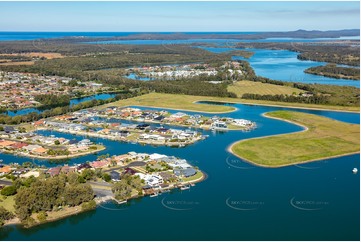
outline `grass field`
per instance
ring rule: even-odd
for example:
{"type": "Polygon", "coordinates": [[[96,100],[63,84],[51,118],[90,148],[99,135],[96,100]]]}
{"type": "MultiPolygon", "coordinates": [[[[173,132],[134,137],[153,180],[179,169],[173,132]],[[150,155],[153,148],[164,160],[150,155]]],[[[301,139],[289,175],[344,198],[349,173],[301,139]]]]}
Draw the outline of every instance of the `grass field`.
{"type": "Polygon", "coordinates": [[[153,107],[167,108],[172,109],[180,109],[184,110],[205,112],[212,113],[216,113],[229,112],[234,111],[234,108],[229,106],[210,105],[204,104],[197,104],[193,102],[200,101],[218,101],[249,104],[254,105],[268,105],[272,106],[293,107],[315,109],[322,109],[344,111],[350,111],[359,112],[360,107],[349,107],[339,106],[319,105],[312,104],[290,103],[280,102],[257,100],[250,100],[235,98],[227,98],[213,97],[197,96],[185,95],[171,94],[152,93],[144,95],[119,101],[102,106],[99,106],[99,108],[103,108],[107,106],[126,106],[133,105],[153,107]]]}
{"type": "Polygon", "coordinates": [[[316,115],[297,112],[285,111],[268,112],[266,116],[273,118],[282,119],[288,121],[307,127],[307,130],[295,133],[268,137],[244,140],[234,144],[230,147],[230,151],[239,157],[257,165],[271,167],[278,167],[318,160],[352,153],[356,153],[360,151],[360,125],[345,123],[316,115]]]}
{"type": "Polygon", "coordinates": [[[7,210],[11,212],[15,212],[15,206],[14,208],[15,203],[15,199],[14,201],[15,196],[11,196],[5,197],[7,196],[1,196],[0,194],[0,206],[4,207],[7,210]]]}
{"type": "Polygon", "coordinates": [[[295,93],[298,95],[300,92],[304,92],[303,90],[287,86],[283,86],[266,83],[256,82],[244,80],[243,80],[228,86],[228,91],[231,92],[235,93],[238,97],[242,97],[243,94],[248,93],[264,95],[277,95],[275,94],[281,95],[279,94],[291,95],[295,93]]]}
{"type": "MultiPolygon", "coordinates": [[[[187,110],[193,111],[210,112],[210,113],[215,112],[228,112],[236,110],[232,107],[226,106],[221,106],[202,104],[196,104],[192,102],[203,100],[212,100],[213,98],[197,96],[183,95],[169,94],[151,93],[145,95],[123,100],[118,101],[114,103],[107,104],[107,106],[120,106],[135,105],[152,107],[156,107],[187,110]]],[[[219,98],[218,100],[224,100],[219,98]]]]}

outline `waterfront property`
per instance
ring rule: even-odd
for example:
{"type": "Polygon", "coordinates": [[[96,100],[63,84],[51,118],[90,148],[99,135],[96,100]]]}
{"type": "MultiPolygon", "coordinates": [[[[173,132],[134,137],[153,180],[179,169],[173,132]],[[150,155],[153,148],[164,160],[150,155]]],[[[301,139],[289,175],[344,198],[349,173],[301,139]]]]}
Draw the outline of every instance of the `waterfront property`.
{"type": "Polygon", "coordinates": [[[50,121],[37,128],[44,129],[54,130],[67,133],[82,135],[120,141],[124,142],[156,145],[177,146],[183,146],[192,144],[206,138],[207,137],[196,131],[167,128],[159,126],[158,127],[145,124],[133,124],[131,125],[127,124],[111,123],[96,121],[92,121],[88,123],[78,124],[74,124],[64,121],[61,122],[57,121],[50,121]]]}
{"type": "MultiPolygon", "coordinates": [[[[127,107],[125,108],[110,106],[103,109],[90,109],[79,112],[75,112],[71,114],[55,117],[54,120],[60,121],[64,121],[71,124],[73,129],[82,129],[86,125],[106,127],[107,129],[102,132],[110,132],[109,128],[119,128],[123,129],[127,126],[131,129],[145,130],[149,128],[149,124],[142,124],[134,126],[117,123],[107,123],[103,120],[99,120],[99,118],[114,119],[132,121],[146,123],[155,123],[194,128],[198,128],[207,130],[211,129],[236,130],[249,130],[255,128],[256,124],[251,121],[243,119],[237,119],[226,117],[221,117],[217,116],[209,117],[197,114],[193,115],[182,112],[172,113],[167,111],[145,110],[138,108],[127,107]],[[224,125],[219,125],[220,122],[224,125]]],[[[48,125],[66,127],[66,125],[52,122],[48,122],[48,125]]],[[[153,130],[162,133],[166,133],[167,129],[153,130]]],[[[192,133],[188,133],[189,136],[192,133]]]]}
{"type": "MultiPolygon", "coordinates": [[[[0,167],[3,174],[14,176],[22,182],[29,182],[28,186],[21,189],[33,189],[33,182],[36,181],[43,184],[43,189],[49,189],[47,181],[50,182],[50,187],[56,185],[61,186],[70,192],[76,192],[77,197],[81,198],[73,200],[73,196],[66,193],[60,198],[64,201],[62,206],[54,206],[49,204],[53,203],[52,196],[57,193],[61,193],[61,189],[49,195],[48,209],[41,208],[34,212],[32,210],[27,216],[33,216],[31,223],[19,215],[15,219],[16,223],[22,222],[27,227],[79,213],[81,211],[86,211],[90,201],[100,203],[102,203],[110,199],[120,203],[126,203],[128,199],[150,195],[151,197],[157,195],[163,191],[180,187],[202,181],[203,177],[203,173],[197,169],[188,164],[187,160],[155,153],[151,154],[131,152],[129,153],[71,166],[68,165],[58,166],[46,169],[42,168],[20,168],[13,166],[0,167]],[[69,182],[59,183],[59,181],[64,178],[69,182]],[[31,174],[30,179],[28,174],[31,174]]],[[[12,181],[6,180],[0,180],[0,190],[10,190],[2,193],[6,195],[6,200],[10,199],[14,203],[6,205],[8,210],[14,212],[20,212],[16,206],[29,206],[25,204],[19,205],[17,198],[16,190],[10,193],[12,187],[12,181]]],[[[34,194],[37,203],[41,203],[44,199],[41,192],[34,194]]],[[[14,219],[5,219],[5,224],[14,222],[14,219]]],[[[5,204],[1,199],[0,206],[5,204]]]]}
{"type": "Polygon", "coordinates": [[[31,132],[20,131],[11,127],[11,131],[5,127],[4,131],[0,131],[0,152],[35,158],[48,159],[62,159],[71,157],[75,157],[97,152],[103,150],[104,146],[95,144],[86,139],[79,141],[70,140],[62,137],[57,137],[53,135],[49,137],[44,136],[31,132]]]}

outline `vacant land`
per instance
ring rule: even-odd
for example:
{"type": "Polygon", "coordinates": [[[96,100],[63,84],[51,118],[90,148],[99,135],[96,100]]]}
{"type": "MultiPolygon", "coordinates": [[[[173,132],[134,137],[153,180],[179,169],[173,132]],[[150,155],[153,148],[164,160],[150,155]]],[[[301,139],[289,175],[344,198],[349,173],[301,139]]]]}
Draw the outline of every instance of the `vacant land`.
{"type": "Polygon", "coordinates": [[[18,53],[4,54],[0,54],[0,59],[2,55],[3,56],[22,56],[35,58],[39,58],[43,57],[47,59],[61,58],[65,57],[62,54],[58,53],[49,53],[33,52],[30,52],[26,53],[18,53]]]}
{"type": "Polygon", "coordinates": [[[320,116],[316,115],[297,112],[285,111],[268,112],[266,116],[291,122],[301,125],[307,128],[305,131],[289,134],[244,140],[234,144],[230,147],[230,151],[239,157],[250,162],[260,166],[273,167],[278,167],[302,163],[355,153],[360,152],[360,125],[344,123],[320,116]]]}
{"type": "Polygon", "coordinates": [[[26,53],[18,53],[4,54],[0,54],[0,65],[6,66],[13,65],[32,65],[35,63],[34,60],[42,58],[43,59],[47,59],[64,58],[63,54],[57,53],[49,53],[33,52],[30,52],[26,53]],[[30,60],[24,61],[18,61],[17,59],[21,58],[24,57],[30,60]],[[4,58],[6,59],[1,59],[4,58]]]}
{"type": "Polygon", "coordinates": [[[13,62],[9,60],[0,60],[1,64],[0,62],[0,65],[4,66],[8,66],[13,65],[13,66],[22,65],[33,65],[34,63],[34,61],[27,61],[17,62],[13,62]]]}
{"type": "Polygon", "coordinates": [[[304,92],[303,90],[287,86],[276,85],[267,83],[256,82],[252,81],[243,80],[238,82],[237,82],[229,86],[228,87],[228,91],[231,92],[235,93],[238,97],[242,97],[243,94],[248,93],[264,95],[282,95],[280,94],[289,95],[302,93],[304,92]]]}
{"type": "MultiPolygon", "coordinates": [[[[118,101],[114,103],[107,104],[106,106],[123,106],[134,105],[152,107],[168,108],[173,109],[186,110],[193,111],[210,112],[208,113],[217,112],[228,112],[236,110],[232,107],[226,106],[222,106],[203,104],[197,104],[193,102],[204,100],[212,100],[216,98],[197,96],[183,95],[169,94],[151,93],[145,95],[123,100],[118,101]]],[[[217,100],[222,100],[222,98],[218,98],[217,100]]]]}
{"type": "Polygon", "coordinates": [[[156,107],[174,109],[215,113],[230,112],[236,110],[232,107],[228,106],[213,105],[205,104],[198,104],[193,102],[200,101],[209,101],[224,102],[239,103],[255,105],[263,105],[300,108],[317,109],[322,109],[344,111],[351,111],[358,112],[360,109],[360,107],[348,107],[340,106],[320,105],[312,104],[292,103],[280,102],[261,100],[249,100],[237,98],[227,98],[213,97],[197,96],[185,95],[171,94],[153,93],[148,94],[111,103],[104,106],[100,106],[101,109],[107,106],[128,106],[133,105],[149,107],[156,107]]]}

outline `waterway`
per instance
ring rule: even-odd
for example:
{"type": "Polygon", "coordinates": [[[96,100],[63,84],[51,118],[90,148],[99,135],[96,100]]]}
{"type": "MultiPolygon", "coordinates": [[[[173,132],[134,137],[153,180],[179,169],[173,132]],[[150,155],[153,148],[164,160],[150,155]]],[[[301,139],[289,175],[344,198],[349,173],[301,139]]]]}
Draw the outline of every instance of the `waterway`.
{"type": "MultiPolygon", "coordinates": [[[[104,100],[115,97],[117,95],[113,93],[103,93],[101,94],[97,94],[85,97],[72,99],[70,101],[70,106],[71,106],[87,101],[89,101],[94,99],[99,100],[104,100]]],[[[11,116],[25,115],[33,112],[37,113],[41,113],[45,111],[44,109],[38,108],[27,108],[23,109],[4,112],[4,114],[11,116]]]]}
{"type": "MultiPolygon", "coordinates": [[[[332,85],[360,87],[360,80],[355,80],[339,79],[304,73],[307,68],[326,65],[326,62],[322,62],[306,60],[300,60],[296,57],[299,53],[293,51],[283,50],[275,50],[250,48],[245,50],[255,53],[248,60],[240,56],[233,56],[234,60],[247,60],[255,71],[257,75],[271,79],[289,82],[296,82],[312,84],[314,83],[332,85]]],[[[122,44],[151,44],[162,45],[166,48],[171,50],[173,44],[189,44],[194,46],[194,43],[205,43],[216,44],[216,47],[202,46],[197,47],[216,53],[227,52],[239,49],[234,48],[234,44],[243,41],[237,40],[224,40],[220,39],[212,40],[202,39],[204,40],[173,40],[169,41],[159,40],[140,40],[118,41],[114,41],[111,43],[122,44]]],[[[273,39],[269,42],[289,42],[294,41],[294,39],[273,39]]],[[[138,78],[134,73],[127,78],[134,79],[138,78]]],[[[316,41],[313,39],[302,39],[305,42],[316,41]]],[[[149,78],[138,79],[138,80],[148,81],[149,78]]],[[[105,41],[99,44],[104,44],[109,43],[105,41]]],[[[251,41],[254,42],[262,42],[260,41],[251,41]]]]}
{"type": "MultiPolygon", "coordinates": [[[[227,104],[213,103],[217,105],[230,105],[236,107],[238,111],[217,115],[248,119],[257,122],[258,129],[248,132],[234,131],[222,132],[202,131],[210,138],[183,148],[145,146],[101,139],[90,139],[104,144],[108,149],[98,153],[112,155],[126,153],[130,151],[171,155],[187,159],[192,165],[197,166],[208,175],[207,179],[189,190],[183,191],[178,190],[152,198],[147,197],[132,201],[127,205],[117,205],[111,202],[101,205],[95,210],[29,229],[24,229],[19,226],[10,226],[0,230],[0,239],[5,240],[295,240],[359,240],[360,227],[359,218],[360,191],[359,174],[352,174],[353,167],[359,168],[360,155],[353,155],[305,164],[274,169],[258,167],[245,162],[228,153],[226,149],[230,144],[237,140],[268,135],[301,131],[302,128],[293,124],[263,117],[263,113],[275,110],[288,110],[288,108],[271,107],[236,104],[227,104]]],[[[302,109],[298,111],[316,114],[350,123],[360,123],[360,114],[302,109]]],[[[95,154],[68,160],[69,165],[97,159],[95,154]]],[[[5,163],[29,161],[29,159],[0,154],[5,163]]],[[[82,139],[83,137],[48,131],[38,131],[46,135],[56,134],[70,138],[82,139]]],[[[35,163],[50,166],[57,165],[46,161],[34,160],[35,163]]],[[[209,114],[198,112],[191,112],[205,115],[209,114]]]]}
{"type": "MultiPolygon", "coordinates": [[[[248,59],[238,56],[233,57],[234,60],[247,60],[255,71],[257,75],[271,79],[289,82],[296,82],[312,84],[312,83],[332,85],[360,87],[360,80],[355,80],[339,79],[333,78],[310,74],[304,72],[307,68],[326,65],[328,63],[322,62],[296,59],[299,53],[293,51],[283,50],[255,49],[251,48],[246,50],[254,53],[254,55],[248,59]]],[[[209,47],[202,47],[202,48],[215,53],[230,51],[236,49],[225,47],[221,48],[209,47]]]]}

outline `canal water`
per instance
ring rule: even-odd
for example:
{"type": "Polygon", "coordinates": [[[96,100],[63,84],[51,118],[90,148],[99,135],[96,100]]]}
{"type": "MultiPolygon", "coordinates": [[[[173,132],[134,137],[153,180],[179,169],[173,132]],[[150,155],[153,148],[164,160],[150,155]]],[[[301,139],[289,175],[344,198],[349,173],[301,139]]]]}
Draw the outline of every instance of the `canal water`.
{"type": "MultiPolygon", "coordinates": [[[[0,230],[0,239],[5,240],[359,240],[360,227],[359,218],[360,191],[359,174],[352,174],[353,167],[359,168],[360,155],[353,155],[310,163],[279,168],[261,168],[245,162],[228,153],[226,149],[232,143],[238,140],[269,135],[301,131],[302,128],[293,124],[263,117],[263,113],[275,110],[288,110],[288,108],[271,107],[236,104],[221,104],[234,106],[237,110],[231,113],[217,115],[248,119],[256,122],[258,127],[250,132],[234,131],[222,132],[202,131],[210,138],[183,148],[145,146],[101,139],[90,139],[104,144],[108,149],[98,153],[112,155],[126,153],[130,151],[171,155],[187,159],[192,165],[197,166],[207,174],[207,179],[188,190],[183,191],[177,190],[153,198],[147,197],[131,201],[128,205],[117,205],[111,202],[101,205],[95,210],[29,229],[24,229],[19,226],[9,226],[0,230]]],[[[360,123],[359,114],[353,113],[308,110],[296,110],[316,114],[350,123],[360,123]]],[[[30,159],[0,154],[5,163],[30,161],[30,159]]],[[[94,160],[98,155],[90,155],[66,161],[71,164],[94,160]]],[[[38,131],[45,135],[55,134],[70,138],[80,139],[84,137],[49,131],[38,131]]],[[[46,161],[34,160],[35,163],[50,166],[57,165],[46,161]]],[[[209,116],[209,114],[197,112],[188,112],[201,114],[209,116]]]]}
{"type": "MultiPolygon", "coordinates": [[[[117,95],[113,93],[103,93],[101,94],[97,94],[85,97],[72,99],[70,101],[70,106],[74,105],[87,101],[94,100],[92,99],[100,100],[104,100],[115,97],[117,95]]],[[[26,109],[22,109],[14,111],[9,111],[2,113],[11,116],[25,115],[33,112],[40,113],[44,112],[45,110],[37,108],[24,108],[26,109]]]]}

